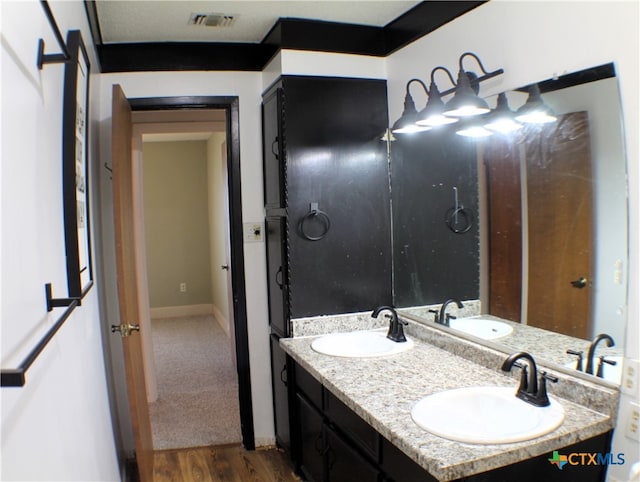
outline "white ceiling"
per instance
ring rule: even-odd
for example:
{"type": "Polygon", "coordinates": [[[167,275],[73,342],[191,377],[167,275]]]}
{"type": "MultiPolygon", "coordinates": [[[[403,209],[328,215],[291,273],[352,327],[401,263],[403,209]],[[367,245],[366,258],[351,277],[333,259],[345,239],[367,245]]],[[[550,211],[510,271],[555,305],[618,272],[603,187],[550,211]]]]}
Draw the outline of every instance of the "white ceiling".
{"type": "Polygon", "coordinates": [[[203,1],[181,0],[97,0],[96,5],[103,43],[180,41],[191,42],[243,42],[256,43],[261,42],[279,18],[299,18],[383,27],[416,5],[421,1],[387,0],[357,0],[353,1],[337,0],[324,1],[304,0],[273,1],[268,0],[203,1]],[[193,13],[204,14],[228,14],[236,16],[235,23],[229,27],[211,27],[188,25],[193,13]]]}

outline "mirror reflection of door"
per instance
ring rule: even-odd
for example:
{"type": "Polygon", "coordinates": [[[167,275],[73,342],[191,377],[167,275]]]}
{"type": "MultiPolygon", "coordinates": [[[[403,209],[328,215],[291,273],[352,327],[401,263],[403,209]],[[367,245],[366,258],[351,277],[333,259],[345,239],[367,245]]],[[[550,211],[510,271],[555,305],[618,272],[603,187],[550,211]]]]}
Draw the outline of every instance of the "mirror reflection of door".
{"type": "Polygon", "coordinates": [[[489,250],[491,286],[489,296],[490,314],[522,322],[529,325],[586,339],[591,337],[592,313],[593,238],[592,213],[592,184],[589,124],[586,112],[576,112],[560,116],[556,122],[528,130],[520,144],[491,140],[486,147],[484,157],[487,166],[488,206],[490,217],[489,250]],[[513,178],[520,178],[520,188],[514,188],[513,178]],[[520,292],[520,271],[525,274],[520,292]]]}

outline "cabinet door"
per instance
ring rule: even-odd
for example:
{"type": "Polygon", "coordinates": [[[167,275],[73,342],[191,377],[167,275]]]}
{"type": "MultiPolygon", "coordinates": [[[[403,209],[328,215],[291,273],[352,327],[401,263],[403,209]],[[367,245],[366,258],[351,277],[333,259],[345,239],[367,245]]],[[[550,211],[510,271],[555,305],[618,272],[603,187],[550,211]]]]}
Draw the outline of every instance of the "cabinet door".
{"type": "Polygon", "coordinates": [[[265,222],[265,233],[267,249],[267,271],[269,315],[269,321],[272,331],[281,336],[289,336],[288,321],[289,316],[288,301],[288,282],[286,256],[286,217],[266,217],[265,222]]]}
{"type": "Polygon", "coordinates": [[[289,247],[291,294],[291,316],[295,318],[372,310],[373,306],[392,303],[391,262],[391,222],[388,159],[385,143],[380,140],[388,125],[386,94],[386,82],[378,80],[305,77],[287,78],[283,80],[286,107],[286,146],[287,210],[289,221],[289,247]]]}
{"type": "Polygon", "coordinates": [[[264,200],[265,208],[284,208],[286,203],[285,196],[285,170],[283,140],[282,107],[283,92],[279,87],[265,97],[263,103],[263,138],[264,200]]]}
{"type": "Polygon", "coordinates": [[[274,413],[275,434],[278,445],[290,453],[291,445],[290,429],[289,406],[289,390],[288,386],[289,370],[286,353],[282,349],[279,344],[279,337],[276,335],[270,335],[271,347],[271,363],[274,413]]]}
{"type": "Polygon", "coordinates": [[[326,424],[325,427],[325,434],[327,447],[326,454],[327,480],[330,482],[378,482],[380,475],[378,469],[363,457],[326,424]]]}
{"type": "Polygon", "coordinates": [[[301,394],[296,394],[299,436],[299,467],[307,482],[323,482],[324,469],[323,465],[325,446],[323,435],[323,417],[301,394]]]}

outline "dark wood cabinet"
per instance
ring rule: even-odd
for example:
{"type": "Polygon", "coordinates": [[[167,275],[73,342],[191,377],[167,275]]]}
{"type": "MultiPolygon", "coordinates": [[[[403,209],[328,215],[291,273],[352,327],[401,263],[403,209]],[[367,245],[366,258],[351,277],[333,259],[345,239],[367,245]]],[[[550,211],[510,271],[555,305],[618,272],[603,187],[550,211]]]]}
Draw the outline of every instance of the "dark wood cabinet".
{"type": "MultiPolygon", "coordinates": [[[[391,276],[391,219],[387,146],[384,136],[388,126],[386,80],[323,77],[283,76],[263,97],[263,141],[264,195],[266,215],[269,223],[276,224],[275,217],[281,217],[283,225],[279,239],[283,246],[284,265],[269,261],[270,299],[274,307],[280,303],[272,300],[282,295],[274,276],[281,265],[284,271],[277,276],[286,281],[288,289],[284,291],[288,311],[270,310],[271,327],[287,324],[274,318],[295,318],[366,311],[392,301],[391,276]]],[[[267,228],[268,244],[279,238],[267,228]]],[[[269,257],[274,258],[275,249],[269,248],[269,257]]],[[[289,336],[286,330],[280,335],[289,336]]]]}
{"type": "MultiPolygon", "coordinates": [[[[301,450],[296,466],[305,479],[311,482],[437,482],[435,478],[380,434],[336,397],[299,365],[292,361],[296,395],[295,412],[292,428],[292,437],[297,437],[301,450]]],[[[605,480],[606,465],[597,466],[589,465],[565,467],[563,472],[549,462],[550,453],[493,470],[459,479],[455,482],[502,482],[516,480],[524,482],[580,480],[580,482],[601,482],[605,480]]],[[[610,451],[611,432],[557,450],[562,454],[581,453],[595,453],[606,454],[610,451]]]]}
{"type": "Polygon", "coordinates": [[[262,105],[263,127],[263,162],[264,204],[266,209],[286,208],[286,187],[285,164],[283,144],[282,88],[276,88],[264,96],[262,105]]]}
{"type": "Polygon", "coordinates": [[[273,397],[274,420],[276,441],[279,446],[288,452],[291,452],[291,423],[290,419],[291,413],[290,407],[291,405],[290,400],[289,379],[291,379],[291,365],[286,354],[279,345],[279,337],[273,333],[270,337],[271,361],[271,365],[273,397]]]}
{"type": "Polygon", "coordinates": [[[325,445],[323,430],[323,426],[324,422],[323,417],[319,410],[314,407],[302,394],[296,393],[297,425],[296,429],[299,445],[299,451],[297,459],[297,463],[298,469],[308,482],[324,482],[324,467],[325,445]]]}
{"type": "Polygon", "coordinates": [[[300,447],[297,462],[298,470],[308,482],[378,482],[381,473],[376,464],[378,456],[377,449],[380,436],[372,428],[329,393],[312,376],[295,364],[296,384],[296,423],[294,432],[300,447]],[[365,440],[365,445],[360,444],[360,440],[365,440]],[[355,433],[359,438],[352,438],[355,433]],[[337,414],[338,420],[334,419],[337,414]]]}
{"type": "MultiPolygon", "coordinates": [[[[263,95],[262,116],[263,172],[268,299],[270,332],[277,337],[271,339],[272,374],[276,435],[277,443],[297,458],[298,446],[287,433],[287,419],[284,415],[286,385],[280,377],[283,364],[276,338],[291,336],[290,322],[292,318],[368,311],[379,305],[391,305],[391,222],[388,159],[385,135],[388,126],[386,80],[323,77],[283,76],[263,95]]],[[[290,405],[297,404],[291,391],[290,405]]],[[[303,461],[310,457],[302,449],[303,461]]]]}
{"type": "Polygon", "coordinates": [[[265,221],[265,234],[267,265],[267,277],[269,320],[271,331],[281,336],[289,336],[289,294],[288,271],[286,242],[287,234],[287,227],[286,216],[266,216],[265,221]]]}
{"type": "Polygon", "coordinates": [[[326,478],[327,482],[378,482],[380,473],[377,467],[364,458],[349,442],[338,434],[328,423],[324,425],[325,440],[326,478]]]}

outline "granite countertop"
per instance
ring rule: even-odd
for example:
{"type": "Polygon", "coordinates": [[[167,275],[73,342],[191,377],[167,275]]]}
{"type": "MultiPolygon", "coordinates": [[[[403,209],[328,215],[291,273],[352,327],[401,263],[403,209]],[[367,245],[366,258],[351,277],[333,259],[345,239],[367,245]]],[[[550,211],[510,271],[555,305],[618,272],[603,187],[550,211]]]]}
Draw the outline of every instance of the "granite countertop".
{"type": "Polygon", "coordinates": [[[519,378],[504,375],[414,337],[415,345],[413,349],[396,355],[373,358],[341,358],[324,355],[311,350],[314,335],[296,338],[281,339],[280,344],[287,353],[338,398],[387,439],[439,480],[448,481],[483,472],[525,460],[606,432],[614,427],[611,414],[601,413],[555,395],[551,394],[565,409],[565,420],[561,426],[547,435],[528,441],[508,444],[480,445],[451,441],[428,433],[413,422],[410,414],[413,404],[427,395],[454,388],[473,386],[512,386],[515,394],[519,378]]]}
{"type": "MultiPolygon", "coordinates": [[[[513,330],[509,335],[488,341],[491,344],[496,344],[513,351],[526,351],[547,362],[554,363],[561,367],[573,368],[577,360],[575,356],[566,353],[567,349],[582,351],[587,354],[591,341],[578,338],[523,324],[488,314],[480,314],[480,307],[478,302],[464,300],[465,310],[458,310],[454,304],[449,311],[460,318],[473,317],[479,317],[496,320],[510,325],[513,330]]],[[[400,314],[411,317],[422,323],[432,323],[433,315],[427,310],[439,307],[436,305],[428,305],[430,306],[402,309],[398,310],[400,314]]],[[[598,355],[623,356],[623,350],[621,346],[607,347],[605,342],[598,345],[598,355]]],[[[438,326],[438,329],[455,330],[438,326]]]]}

